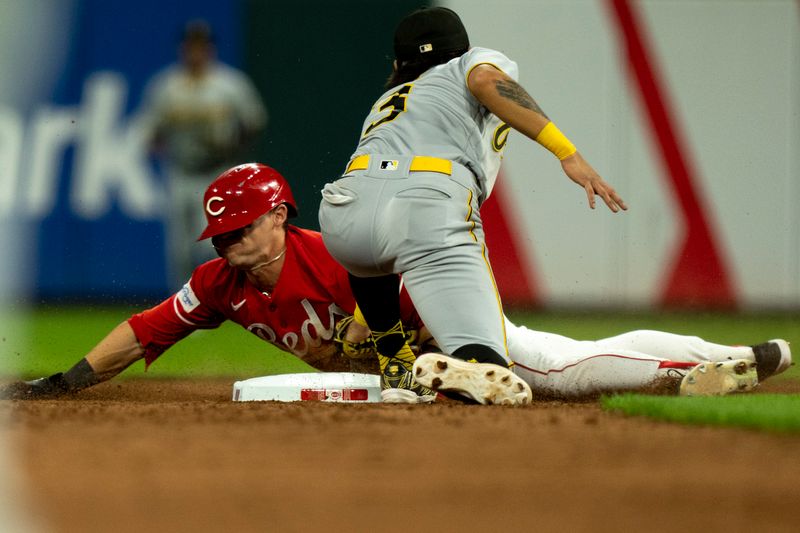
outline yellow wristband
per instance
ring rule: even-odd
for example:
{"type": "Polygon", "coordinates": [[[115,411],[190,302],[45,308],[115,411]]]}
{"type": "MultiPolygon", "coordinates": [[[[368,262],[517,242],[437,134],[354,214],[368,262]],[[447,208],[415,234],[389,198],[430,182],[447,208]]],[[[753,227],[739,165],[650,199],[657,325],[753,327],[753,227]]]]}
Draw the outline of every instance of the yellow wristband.
{"type": "Polygon", "coordinates": [[[535,140],[545,148],[554,154],[560,161],[574,154],[577,150],[576,148],[551,121],[547,123],[537,136],[535,140]]]}
{"type": "Polygon", "coordinates": [[[353,314],[353,317],[356,323],[360,324],[361,326],[368,327],[367,323],[358,305],[357,304],[353,314]]]}

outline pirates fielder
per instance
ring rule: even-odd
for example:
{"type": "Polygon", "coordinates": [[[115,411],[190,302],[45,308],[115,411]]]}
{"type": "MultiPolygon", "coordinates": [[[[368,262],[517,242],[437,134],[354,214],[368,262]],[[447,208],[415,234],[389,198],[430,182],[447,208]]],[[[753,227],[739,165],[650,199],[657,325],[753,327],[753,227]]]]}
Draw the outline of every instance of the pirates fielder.
{"type": "Polygon", "coordinates": [[[510,127],[555,153],[566,175],[585,190],[591,208],[598,194],[613,212],[627,208],[621,198],[589,165],[517,81],[517,65],[498,51],[470,46],[466,30],[456,12],[443,7],[417,10],[401,21],[394,34],[395,64],[385,92],[366,117],[361,137],[342,178],[325,186],[319,216],[323,239],[331,254],[349,271],[353,293],[374,335],[383,373],[383,401],[410,402],[429,395],[428,389],[457,391],[482,403],[525,404],[531,397],[530,389],[511,372],[501,305],[489,263],[479,208],[493,190],[510,127]],[[447,355],[414,356],[406,345],[397,308],[399,273],[426,326],[447,355]]]}

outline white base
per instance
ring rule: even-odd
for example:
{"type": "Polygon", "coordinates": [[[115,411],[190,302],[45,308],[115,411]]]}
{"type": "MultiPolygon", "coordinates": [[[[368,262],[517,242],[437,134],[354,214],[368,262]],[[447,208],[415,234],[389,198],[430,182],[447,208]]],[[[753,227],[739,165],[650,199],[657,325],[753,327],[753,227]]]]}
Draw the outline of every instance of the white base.
{"type": "Polygon", "coordinates": [[[381,402],[380,375],[340,372],[336,373],[308,373],[286,374],[253,378],[234,382],[232,401],[281,401],[285,402],[302,401],[319,401],[345,403],[372,403],[381,402]]]}

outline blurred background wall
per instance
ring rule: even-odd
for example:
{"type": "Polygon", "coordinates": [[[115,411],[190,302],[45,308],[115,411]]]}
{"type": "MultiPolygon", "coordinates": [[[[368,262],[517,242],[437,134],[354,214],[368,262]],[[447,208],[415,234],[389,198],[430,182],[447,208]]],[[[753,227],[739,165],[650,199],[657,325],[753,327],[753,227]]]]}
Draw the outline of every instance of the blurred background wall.
{"type": "MultiPolygon", "coordinates": [[[[793,204],[800,198],[800,3],[795,0],[771,1],[654,0],[492,1],[454,0],[445,4],[460,12],[474,44],[500,49],[520,64],[521,82],[600,173],[610,181],[631,206],[625,215],[587,210],[585,196],[561,174],[556,159],[518,134],[511,135],[499,188],[484,210],[492,259],[506,304],[545,307],[698,307],[752,309],[800,309],[800,214],[793,204]]],[[[391,33],[398,18],[420,4],[408,1],[194,1],[10,0],[0,3],[0,213],[6,229],[2,283],[28,301],[64,302],[76,300],[150,302],[177,290],[166,280],[164,243],[164,178],[137,138],[134,116],[148,77],[175,59],[180,29],[187,19],[206,18],[214,27],[220,59],[245,70],[253,79],[271,115],[266,131],[247,156],[280,169],[292,183],[301,210],[299,225],[317,228],[318,190],[341,171],[355,146],[365,112],[381,93],[391,60],[391,33]]]]}
{"type": "Polygon", "coordinates": [[[795,208],[800,192],[800,1],[704,1],[658,0],[485,2],[458,0],[451,3],[470,30],[473,43],[499,48],[519,63],[522,83],[550,116],[629,203],[631,210],[623,215],[588,211],[581,193],[561,175],[551,156],[515,134],[509,141],[504,169],[506,175],[497,198],[512,219],[533,298],[546,304],[662,306],[704,306],[736,308],[798,308],[800,296],[800,212],[795,208]]]}

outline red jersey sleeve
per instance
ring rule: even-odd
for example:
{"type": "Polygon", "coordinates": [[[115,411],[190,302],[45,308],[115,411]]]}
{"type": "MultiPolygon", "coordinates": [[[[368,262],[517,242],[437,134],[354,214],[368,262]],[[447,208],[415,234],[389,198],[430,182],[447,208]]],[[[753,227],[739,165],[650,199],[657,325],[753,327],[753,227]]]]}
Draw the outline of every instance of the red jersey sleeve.
{"type": "Polygon", "coordinates": [[[197,329],[212,329],[217,327],[227,318],[217,310],[213,296],[207,289],[212,287],[219,271],[214,264],[220,260],[214,260],[198,267],[187,284],[173,296],[153,307],[130,317],[128,321],[137,339],[145,351],[146,366],[148,366],[171,346],[197,329]]]}

